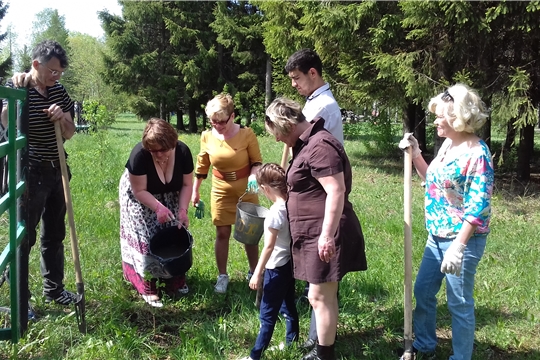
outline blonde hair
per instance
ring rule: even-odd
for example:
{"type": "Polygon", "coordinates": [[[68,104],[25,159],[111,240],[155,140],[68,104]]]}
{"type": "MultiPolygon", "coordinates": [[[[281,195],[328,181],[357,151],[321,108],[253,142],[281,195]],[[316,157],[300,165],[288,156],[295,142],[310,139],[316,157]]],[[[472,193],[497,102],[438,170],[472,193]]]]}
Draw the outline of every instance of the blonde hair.
{"type": "Polygon", "coordinates": [[[429,103],[428,109],[431,113],[435,113],[437,106],[442,104],[444,114],[448,119],[449,124],[456,132],[462,132],[473,133],[482,127],[489,115],[485,105],[475,90],[463,84],[456,84],[445,91],[432,98],[429,103]]]}
{"type": "Polygon", "coordinates": [[[296,125],[305,121],[305,117],[299,104],[294,101],[287,98],[279,97],[274,100],[269,106],[266,111],[265,127],[268,132],[275,136],[278,135],[289,135],[292,129],[292,125],[296,125]]]}
{"type": "Polygon", "coordinates": [[[214,115],[223,115],[223,117],[229,117],[234,111],[234,103],[233,99],[230,94],[226,93],[222,93],[217,95],[207,103],[205,110],[206,114],[210,118],[214,117],[214,115]]]}

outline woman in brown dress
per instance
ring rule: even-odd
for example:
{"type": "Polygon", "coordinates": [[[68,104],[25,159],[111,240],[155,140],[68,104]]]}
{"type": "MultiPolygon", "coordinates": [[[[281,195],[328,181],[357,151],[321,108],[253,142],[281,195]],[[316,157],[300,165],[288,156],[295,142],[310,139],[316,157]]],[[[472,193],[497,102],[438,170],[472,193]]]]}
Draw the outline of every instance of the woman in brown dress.
{"type": "Polygon", "coordinates": [[[352,175],[349,161],[341,143],[324,128],[324,119],[318,117],[311,122],[307,122],[298,103],[288,99],[278,98],[266,109],[265,127],[275,138],[292,148],[293,156],[287,172],[288,195],[287,206],[292,242],[292,252],[295,278],[310,282],[308,297],[314,310],[317,324],[318,342],[314,350],[306,355],[302,360],[335,359],[334,348],[338,316],[338,303],[337,296],[338,284],[347,272],[367,270],[363,235],[359,221],[348,198],[351,189],[352,175]]]}

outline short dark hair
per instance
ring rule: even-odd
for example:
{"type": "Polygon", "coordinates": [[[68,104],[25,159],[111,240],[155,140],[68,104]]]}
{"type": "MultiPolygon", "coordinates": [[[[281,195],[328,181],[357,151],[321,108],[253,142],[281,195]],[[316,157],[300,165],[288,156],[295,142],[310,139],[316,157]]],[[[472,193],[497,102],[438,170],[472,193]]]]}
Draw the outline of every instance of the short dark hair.
{"type": "Polygon", "coordinates": [[[178,139],[178,134],[172,125],[164,120],[159,118],[151,118],[148,122],[143,132],[142,145],[145,150],[151,150],[157,147],[164,150],[170,150],[176,147],[178,139]]]}
{"type": "Polygon", "coordinates": [[[66,52],[58,42],[51,40],[44,40],[36,45],[33,50],[32,55],[32,59],[37,61],[42,64],[46,63],[54,57],[58,59],[62,68],[66,68],[69,64],[66,52]]]}
{"type": "Polygon", "coordinates": [[[308,73],[309,69],[314,68],[322,77],[322,62],[318,54],[314,50],[305,48],[307,49],[302,49],[296,52],[290,56],[285,67],[285,71],[288,73],[297,69],[306,75],[308,73]]]}

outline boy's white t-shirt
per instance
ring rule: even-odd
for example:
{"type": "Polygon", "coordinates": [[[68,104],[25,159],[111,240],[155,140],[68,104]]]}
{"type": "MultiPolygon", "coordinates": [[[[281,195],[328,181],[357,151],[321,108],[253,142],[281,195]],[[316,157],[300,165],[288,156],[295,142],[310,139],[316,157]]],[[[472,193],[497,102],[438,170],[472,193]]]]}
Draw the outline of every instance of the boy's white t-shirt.
{"type": "Polygon", "coordinates": [[[274,203],[270,208],[264,222],[265,229],[270,228],[278,230],[278,233],[275,245],[272,253],[266,265],[266,269],[273,269],[284,265],[291,259],[291,253],[290,249],[291,239],[289,225],[285,203],[274,203]]]}

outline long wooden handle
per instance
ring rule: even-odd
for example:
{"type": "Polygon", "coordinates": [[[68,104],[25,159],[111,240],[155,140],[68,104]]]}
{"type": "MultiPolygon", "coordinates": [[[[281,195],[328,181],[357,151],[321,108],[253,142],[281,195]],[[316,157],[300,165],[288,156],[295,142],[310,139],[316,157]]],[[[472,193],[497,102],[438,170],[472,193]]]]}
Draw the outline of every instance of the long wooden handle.
{"type": "Polygon", "coordinates": [[[404,347],[406,353],[412,353],[412,217],[411,213],[412,193],[412,150],[410,146],[404,153],[404,259],[405,274],[404,285],[404,338],[405,342],[404,347]]]}
{"type": "Polygon", "coordinates": [[[82,284],[83,282],[81,270],[77,236],[76,237],[76,232],[72,202],[69,183],[69,178],[63,144],[63,140],[59,123],[58,120],[55,124],[55,130],[60,164],[66,205],[66,210],[67,210],[70,233],[72,255],[75,268],[76,280],[77,284],[82,284]]]}
{"type": "Polygon", "coordinates": [[[283,152],[282,155],[281,162],[280,164],[283,169],[287,170],[286,168],[287,162],[289,155],[289,146],[286,144],[284,144],[283,152]]]}

